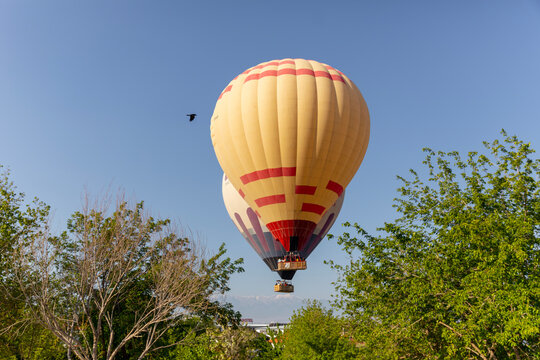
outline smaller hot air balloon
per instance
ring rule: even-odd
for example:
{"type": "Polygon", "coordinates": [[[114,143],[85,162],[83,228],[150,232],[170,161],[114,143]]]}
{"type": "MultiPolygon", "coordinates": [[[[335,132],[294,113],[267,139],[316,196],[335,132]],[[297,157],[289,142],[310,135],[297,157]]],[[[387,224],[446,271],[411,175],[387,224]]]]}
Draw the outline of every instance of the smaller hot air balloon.
{"type": "MultiPolygon", "coordinates": [[[[292,269],[278,269],[279,261],[290,255],[280,242],[274,237],[270,231],[260,220],[258,215],[245,201],[240,194],[233,186],[225,174],[223,175],[222,186],[223,199],[228,213],[237,228],[253,249],[267,265],[271,271],[277,271],[282,280],[277,283],[275,289],[277,291],[291,292],[293,289],[292,285],[285,280],[292,280],[296,270],[292,269]]],[[[333,206],[328,209],[321,219],[310,238],[298,251],[298,255],[301,260],[306,259],[321,241],[327,233],[335,221],[341,209],[344,197],[344,193],[342,193],[333,206]]]]}

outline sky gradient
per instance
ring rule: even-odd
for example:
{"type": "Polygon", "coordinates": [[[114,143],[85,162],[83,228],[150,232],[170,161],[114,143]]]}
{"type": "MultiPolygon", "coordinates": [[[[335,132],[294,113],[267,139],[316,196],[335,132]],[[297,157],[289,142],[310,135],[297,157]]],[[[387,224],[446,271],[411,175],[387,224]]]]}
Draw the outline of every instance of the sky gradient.
{"type": "MultiPolygon", "coordinates": [[[[85,189],[95,196],[121,187],[133,200],[143,200],[153,214],[174,219],[214,250],[224,241],[232,258],[244,257],[246,272],[233,277],[229,299],[246,310],[245,317],[283,321],[291,314],[281,306],[263,306],[265,314],[246,303],[276,299],[272,287],[277,278],[249,247],[228,217],[221,196],[221,171],[211,145],[209,126],[215,102],[227,83],[247,68],[272,59],[305,58],[327,63],[345,73],[362,91],[371,115],[371,140],[362,166],[348,187],[342,211],[330,233],[340,235],[343,221],[357,222],[372,231],[396,215],[391,205],[397,189],[396,175],[421,167],[423,146],[443,150],[482,150],[481,141],[497,138],[501,128],[540,149],[540,0],[378,1],[126,1],[48,1],[0,0],[0,164],[10,168],[15,185],[29,197],[38,197],[53,207],[55,229],[61,231],[69,215],[80,208],[85,189]],[[198,113],[195,122],[187,122],[187,113],[198,113]]],[[[295,275],[294,304],[304,298],[330,299],[336,276],[323,260],[346,261],[335,241],[323,241],[308,260],[309,270],[295,275]]]]}

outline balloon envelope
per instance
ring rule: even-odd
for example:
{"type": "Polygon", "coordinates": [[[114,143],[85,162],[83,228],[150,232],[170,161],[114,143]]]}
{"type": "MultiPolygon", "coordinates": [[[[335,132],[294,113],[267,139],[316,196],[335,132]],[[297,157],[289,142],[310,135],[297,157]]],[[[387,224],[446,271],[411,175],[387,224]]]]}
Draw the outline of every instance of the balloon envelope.
{"type": "Polygon", "coordinates": [[[286,59],[267,62],[248,69],[231,81],[219,96],[211,121],[211,132],[212,140],[219,163],[232,184],[287,252],[307,248],[316,227],[347,186],[363,160],[369,140],[369,116],[366,104],[359,90],[345,75],[332,67],[312,60],[294,59],[286,59]]]}
{"type": "MultiPolygon", "coordinates": [[[[222,186],[223,199],[228,213],[237,228],[253,249],[267,265],[273,271],[277,271],[277,260],[284,257],[287,252],[280,242],[276,240],[268,229],[259,219],[252,208],[247,204],[225,175],[223,175],[222,186]]],[[[321,219],[310,238],[298,251],[303,258],[307,258],[317,246],[327,233],[335,221],[341,209],[344,197],[344,193],[342,193],[333,206],[331,206],[321,219]]],[[[284,279],[290,280],[296,271],[279,271],[280,276],[284,279]]]]}

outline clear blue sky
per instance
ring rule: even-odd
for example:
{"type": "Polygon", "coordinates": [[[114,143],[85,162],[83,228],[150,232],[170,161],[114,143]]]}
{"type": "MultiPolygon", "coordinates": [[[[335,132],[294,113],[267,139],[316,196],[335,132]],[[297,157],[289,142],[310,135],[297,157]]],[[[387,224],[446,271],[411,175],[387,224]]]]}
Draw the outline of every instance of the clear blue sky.
{"type": "MultiPolygon", "coordinates": [[[[274,276],[252,251],[229,219],[221,199],[221,170],[210,145],[209,122],[217,97],[230,80],[247,68],[264,61],[292,57],[312,59],[327,63],[346,73],[362,91],[371,113],[371,139],[364,163],[347,189],[344,207],[331,233],[341,234],[340,222],[355,221],[372,230],[394,216],[392,201],[398,184],[395,177],[421,165],[423,146],[446,150],[480,150],[482,140],[495,139],[502,127],[540,149],[540,0],[379,1],[132,1],[46,1],[0,0],[0,163],[10,168],[17,187],[29,196],[37,196],[54,208],[56,229],[61,230],[68,215],[81,207],[81,195],[86,187],[93,195],[110,187],[123,187],[129,196],[145,202],[154,214],[174,218],[205,240],[210,250],[225,241],[231,257],[245,257],[246,273],[233,277],[230,298],[253,302],[256,297],[272,304],[274,276]],[[189,124],[185,114],[195,112],[199,117],[189,124]]],[[[335,242],[324,241],[309,259],[309,270],[295,276],[296,298],[330,298],[335,274],[321,262],[325,259],[345,260],[335,242]]],[[[264,319],[288,317],[287,310],[266,305],[264,319]]]]}

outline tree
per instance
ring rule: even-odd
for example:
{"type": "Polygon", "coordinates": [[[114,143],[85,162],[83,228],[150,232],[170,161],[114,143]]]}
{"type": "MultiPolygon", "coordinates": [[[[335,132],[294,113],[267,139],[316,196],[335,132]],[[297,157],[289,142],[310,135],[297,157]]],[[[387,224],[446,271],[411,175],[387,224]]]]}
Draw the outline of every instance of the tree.
{"type": "Polygon", "coordinates": [[[286,328],[282,337],[283,343],[283,347],[282,359],[325,359],[329,360],[350,359],[355,357],[357,351],[354,344],[349,338],[343,322],[332,314],[332,311],[324,308],[319,302],[313,301],[296,311],[291,318],[289,324],[286,328]]]}
{"type": "Polygon", "coordinates": [[[75,213],[67,224],[69,232],[57,237],[49,236],[45,227],[42,235],[20,245],[18,250],[17,279],[27,306],[39,322],[48,329],[77,357],[84,360],[113,359],[121,355],[127,356],[127,348],[131,353],[130,358],[142,359],[151,352],[175,344],[159,342],[170,330],[189,319],[193,314],[206,312],[214,304],[209,298],[214,292],[225,290],[229,275],[240,270],[241,259],[235,261],[221,258],[225,251],[222,246],[219,254],[206,261],[202,250],[197,243],[173,231],[168,220],[155,219],[145,214],[143,202],[131,207],[121,197],[111,215],[106,206],[85,207],[84,211],[75,213]]]}
{"type": "Polygon", "coordinates": [[[29,359],[60,358],[64,350],[50,333],[30,320],[27,314],[19,287],[15,279],[13,261],[16,252],[17,244],[27,244],[40,235],[41,230],[49,215],[49,206],[36,199],[30,203],[26,203],[24,193],[18,192],[10,177],[9,171],[3,169],[0,164],[0,358],[29,359]]]}
{"type": "Polygon", "coordinates": [[[281,358],[283,350],[283,344],[282,339],[283,331],[279,327],[275,329],[268,327],[265,332],[264,336],[259,336],[255,341],[253,345],[256,350],[257,348],[257,359],[263,359],[268,360],[273,359],[277,359],[281,358]]]}
{"type": "Polygon", "coordinates": [[[464,160],[457,152],[436,152],[425,148],[425,176],[411,169],[409,178],[398,177],[402,183],[395,203],[398,219],[384,223],[379,235],[370,235],[358,224],[344,224],[357,235],[346,232],[338,240],[351,259],[347,266],[331,265],[341,274],[337,284],[338,295],[335,304],[353,323],[355,340],[361,344],[362,358],[453,359],[540,359],[540,161],[530,156],[535,152],[529,145],[503,132],[503,141],[483,142],[487,150],[484,155],[470,151],[464,160]]]}
{"type": "Polygon", "coordinates": [[[210,348],[215,355],[216,353],[216,359],[221,360],[234,359],[243,360],[254,359],[256,355],[256,349],[253,349],[252,344],[259,335],[254,331],[245,327],[234,328],[232,327],[227,327],[222,329],[215,329],[208,331],[210,344],[210,348]]]}

